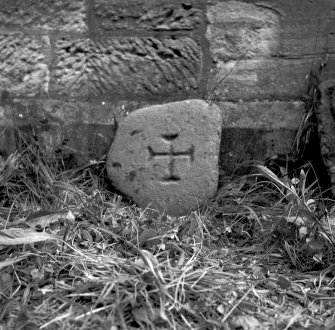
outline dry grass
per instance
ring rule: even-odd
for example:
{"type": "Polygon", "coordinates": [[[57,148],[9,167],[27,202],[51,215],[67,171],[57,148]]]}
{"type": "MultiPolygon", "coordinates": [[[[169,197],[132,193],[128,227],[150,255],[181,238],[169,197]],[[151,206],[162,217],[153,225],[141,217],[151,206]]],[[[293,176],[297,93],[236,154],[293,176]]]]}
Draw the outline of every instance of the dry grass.
{"type": "MultiPolygon", "coordinates": [[[[43,160],[37,144],[22,141],[21,150],[0,162],[1,207],[0,229],[21,228],[27,230],[27,217],[40,209],[45,211],[56,210],[71,211],[76,220],[59,217],[59,221],[47,221],[45,231],[59,239],[28,244],[4,245],[0,248],[0,329],[197,329],[333,329],[335,320],[335,264],[333,203],[321,197],[316,184],[309,184],[304,171],[296,178],[284,173],[277,176],[264,167],[259,167],[253,175],[230,179],[222,185],[216,197],[205,207],[184,218],[171,218],[148,209],[140,210],[105,188],[104,161],[71,169],[61,160],[43,160]]],[[[45,212],[47,220],[52,213],[45,212]]]]}

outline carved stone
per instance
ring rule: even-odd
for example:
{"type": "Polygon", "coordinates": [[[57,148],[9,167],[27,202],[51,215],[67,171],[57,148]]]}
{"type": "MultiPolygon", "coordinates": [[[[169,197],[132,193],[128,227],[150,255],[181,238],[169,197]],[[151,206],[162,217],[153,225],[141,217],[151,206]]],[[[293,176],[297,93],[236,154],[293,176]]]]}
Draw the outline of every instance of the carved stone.
{"type": "Polygon", "coordinates": [[[218,163],[222,118],[218,107],[209,105],[203,100],[189,100],[185,101],[153,106],[138,110],[132,113],[121,122],[110,150],[107,162],[107,168],[109,176],[115,187],[130,197],[141,207],[151,207],[175,216],[185,215],[200,205],[215,194],[218,182],[218,163]]]}

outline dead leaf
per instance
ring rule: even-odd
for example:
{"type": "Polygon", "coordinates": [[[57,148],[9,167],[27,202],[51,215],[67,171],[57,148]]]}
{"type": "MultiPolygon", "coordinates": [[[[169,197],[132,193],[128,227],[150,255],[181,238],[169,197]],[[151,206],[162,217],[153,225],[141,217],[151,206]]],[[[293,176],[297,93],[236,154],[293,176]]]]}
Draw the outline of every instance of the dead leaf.
{"type": "Polygon", "coordinates": [[[279,286],[283,289],[287,289],[291,286],[291,282],[286,278],[282,276],[279,276],[277,282],[279,286]]]}
{"type": "Polygon", "coordinates": [[[313,237],[314,238],[306,239],[306,241],[308,244],[309,248],[313,251],[321,251],[323,249],[324,245],[318,240],[313,237]]]}
{"type": "Polygon", "coordinates": [[[27,254],[19,256],[20,257],[16,257],[11,259],[7,259],[3,261],[0,262],[0,269],[1,269],[8,266],[13,265],[15,263],[24,259],[30,255],[32,254],[28,253],[27,254]]]}
{"type": "Polygon", "coordinates": [[[16,245],[23,244],[32,244],[36,242],[47,241],[45,240],[53,239],[57,239],[59,238],[55,236],[44,232],[37,232],[33,230],[26,230],[19,228],[8,228],[10,229],[6,229],[0,230],[0,246],[16,245]]]}
{"type": "Polygon", "coordinates": [[[0,275],[0,294],[6,296],[11,291],[12,283],[12,277],[6,272],[1,272],[0,275]]]}
{"type": "Polygon", "coordinates": [[[165,282],[163,278],[163,276],[161,272],[158,268],[158,261],[154,255],[148,251],[144,250],[138,250],[142,259],[151,272],[156,278],[157,279],[163,283],[165,282]]]}
{"type": "Polygon", "coordinates": [[[140,247],[141,248],[149,248],[153,246],[158,245],[161,241],[160,237],[156,231],[157,230],[152,229],[148,228],[150,229],[144,229],[143,231],[139,236],[132,239],[131,242],[133,244],[140,247]]]}
{"type": "Polygon", "coordinates": [[[43,229],[53,223],[59,221],[59,219],[65,219],[69,221],[73,222],[75,218],[73,214],[70,210],[54,211],[41,210],[34,213],[27,217],[25,224],[33,228],[37,226],[39,226],[43,229]]]}
{"type": "Polygon", "coordinates": [[[183,267],[185,263],[185,254],[183,250],[182,250],[180,254],[179,261],[178,259],[177,265],[179,268],[183,267]]]}
{"type": "Polygon", "coordinates": [[[216,309],[217,311],[217,312],[221,314],[222,315],[223,315],[227,312],[226,311],[225,307],[221,304],[219,306],[218,305],[216,309]]]}
{"type": "Polygon", "coordinates": [[[303,226],[299,228],[299,238],[302,239],[304,237],[308,234],[308,230],[307,227],[303,226]]]}
{"type": "Polygon", "coordinates": [[[260,330],[262,329],[262,325],[261,324],[255,317],[247,315],[241,315],[233,317],[232,322],[233,326],[237,328],[240,328],[244,330],[260,330]]]}
{"type": "Polygon", "coordinates": [[[136,320],[141,321],[147,324],[152,324],[153,322],[162,321],[161,316],[160,310],[158,308],[154,308],[150,309],[146,307],[143,307],[139,308],[134,308],[132,311],[132,313],[136,320]]]}

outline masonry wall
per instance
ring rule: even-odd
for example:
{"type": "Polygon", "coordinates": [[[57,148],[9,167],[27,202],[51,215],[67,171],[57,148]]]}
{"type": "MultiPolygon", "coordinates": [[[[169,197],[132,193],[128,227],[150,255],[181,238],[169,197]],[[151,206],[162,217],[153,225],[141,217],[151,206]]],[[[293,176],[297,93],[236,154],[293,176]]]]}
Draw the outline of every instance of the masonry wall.
{"type": "Polygon", "coordinates": [[[116,122],[120,121],[130,112],[147,105],[194,98],[206,99],[217,104],[222,111],[224,122],[221,150],[221,166],[223,171],[232,172],[234,164],[253,159],[259,159],[289,152],[303,113],[307,77],[313,64],[328,56],[327,65],[323,73],[323,80],[335,77],[335,2],[331,0],[246,0],[242,1],[196,0],[42,0],[0,0],[0,124],[2,133],[0,137],[0,149],[8,153],[16,149],[15,127],[28,132],[40,141],[49,156],[55,151],[74,154],[88,159],[99,158],[107,152],[115,134],[116,122]]]}

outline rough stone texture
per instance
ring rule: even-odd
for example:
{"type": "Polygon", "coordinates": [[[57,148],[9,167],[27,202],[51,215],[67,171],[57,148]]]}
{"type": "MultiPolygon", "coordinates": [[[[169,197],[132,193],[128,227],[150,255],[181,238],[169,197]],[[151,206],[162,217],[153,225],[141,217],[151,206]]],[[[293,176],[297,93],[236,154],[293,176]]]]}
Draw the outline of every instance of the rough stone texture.
{"type": "Polygon", "coordinates": [[[324,82],[320,84],[319,88],[321,93],[321,102],[319,106],[315,111],[316,116],[318,123],[318,130],[320,142],[321,153],[325,167],[326,166],[332,186],[332,191],[335,195],[335,78],[324,82]]]}
{"type": "Polygon", "coordinates": [[[95,0],[94,6],[98,27],[105,31],[122,29],[135,30],[171,31],[178,30],[190,30],[199,28],[202,14],[199,1],[194,0],[180,1],[152,0],[95,0]]]}
{"type": "Polygon", "coordinates": [[[38,141],[46,156],[52,156],[55,151],[60,151],[64,154],[73,154],[83,159],[100,158],[107,153],[115,133],[115,118],[118,123],[126,117],[127,113],[142,107],[147,103],[123,101],[114,102],[102,101],[94,103],[90,102],[50,100],[46,99],[12,99],[5,95],[0,100],[0,131],[7,133],[0,136],[0,150],[5,151],[7,155],[15,151],[17,147],[13,130],[4,129],[9,127],[16,128],[35,137],[38,141]]]}
{"type": "Polygon", "coordinates": [[[294,124],[299,122],[294,116],[296,108],[284,112],[284,105],[250,102],[256,100],[301,100],[306,90],[306,77],[310,72],[313,64],[326,53],[330,56],[321,80],[334,79],[335,65],[335,0],[239,0],[128,0],[0,0],[0,97],[0,132],[8,128],[0,138],[0,150],[16,150],[16,140],[11,126],[27,131],[36,136],[50,154],[60,146],[63,151],[98,158],[106,152],[114,136],[114,115],[122,121],[125,112],[154,104],[203,97],[208,90],[207,98],[221,105],[227,101],[231,101],[222,113],[226,124],[221,147],[222,164],[225,170],[244,160],[259,159],[276,154],[288,152],[295,133],[294,124]],[[279,121],[277,127],[274,118],[279,121]]]}
{"type": "Polygon", "coordinates": [[[0,0],[0,28],[7,28],[18,27],[26,29],[41,29],[63,31],[85,32],[87,28],[85,20],[86,18],[86,4],[85,0],[42,0],[44,1],[36,0],[0,0]]]}
{"type": "MultiPolygon", "coordinates": [[[[320,58],[285,59],[283,58],[274,58],[272,59],[255,59],[236,61],[231,61],[226,63],[220,62],[217,66],[217,71],[213,70],[208,89],[209,93],[208,98],[215,100],[248,100],[259,99],[286,100],[299,99],[305,95],[306,87],[306,78],[310,73],[314,63],[320,58]]],[[[331,78],[335,69],[335,56],[330,56],[326,67],[323,73],[323,77],[327,79],[331,78]]]]}
{"type": "Polygon", "coordinates": [[[218,181],[218,161],[221,126],[221,117],[220,110],[215,106],[210,106],[202,100],[188,100],[182,102],[178,102],[144,108],[130,114],[120,125],[110,150],[107,162],[107,169],[111,180],[115,187],[127,194],[141,207],[151,206],[152,208],[167,212],[168,214],[178,216],[186,214],[216,192],[218,181]]]}
{"type": "Polygon", "coordinates": [[[213,53],[229,54],[234,58],[241,56],[248,50],[252,54],[258,55],[299,56],[320,54],[326,51],[335,52],[335,2],[331,0],[308,1],[300,0],[289,1],[285,0],[255,0],[235,1],[207,0],[207,6],[209,22],[206,36],[211,40],[213,53]],[[237,51],[235,55],[230,51],[237,51]]]}
{"type": "Polygon", "coordinates": [[[278,155],[285,155],[290,153],[298,129],[304,112],[304,102],[243,102],[239,103],[221,102],[218,105],[222,112],[223,124],[220,152],[220,167],[225,175],[231,175],[240,164],[256,160],[263,161],[267,158],[278,155]]]}
{"type": "Polygon", "coordinates": [[[251,1],[260,8],[266,8],[280,15],[281,28],[278,52],[278,56],[291,56],[318,55],[327,52],[335,52],[335,2],[332,0],[322,0],[314,1],[296,0],[292,1],[282,0],[263,0],[260,2],[256,0],[251,1]]]}
{"type": "Polygon", "coordinates": [[[207,17],[209,22],[207,29],[206,36],[210,42],[210,50],[213,59],[223,61],[238,59],[242,57],[245,59],[257,56],[268,56],[276,53],[279,46],[279,28],[280,26],[279,15],[270,9],[255,6],[254,4],[237,1],[227,1],[225,2],[220,2],[208,7],[207,17]]]}
{"type": "Polygon", "coordinates": [[[57,95],[66,95],[72,97],[83,97],[105,95],[128,95],[132,97],[139,94],[152,96],[193,95],[198,92],[201,66],[201,53],[199,45],[193,39],[185,37],[175,38],[164,38],[160,39],[154,38],[120,37],[121,38],[101,39],[95,41],[84,39],[73,40],[62,38],[56,42],[56,59],[53,69],[50,90],[57,95]]]}
{"type": "Polygon", "coordinates": [[[219,100],[228,100],[277,99],[284,100],[301,98],[306,90],[306,76],[310,73],[313,63],[326,53],[330,54],[330,60],[324,72],[325,78],[332,78],[335,66],[335,2],[331,0],[310,1],[300,0],[291,1],[281,0],[255,0],[233,1],[207,0],[207,10],[208,22],[206,36],[209,41],[209,50],[214,66],[209,75],[207,91],[215,90],[210,97],[219,100]]]}
{"type": "Polygon", "coordinates": [[[37,96],[48,92],[50,74],[48,64],[50,57],[50,39],[46,36],[41,36],[37,37],[27,36],[20,33],[14,34],[0,34],[0,91],[7,90],[19,97],[28,97],[37,96]]]}
{"type": "Polygon", "coordinates": [[[273,102],[267,101],[261,102],[242,102],[238,103],[226,102],[217,103],[221,110],[224,126],[232,128],[236,127],[240,128],[263,129],[279,129],[284,128],[296,130],[299,126],[304,109],[304,103],[301,101],[285,102],[277,101],[273,102]]]}

